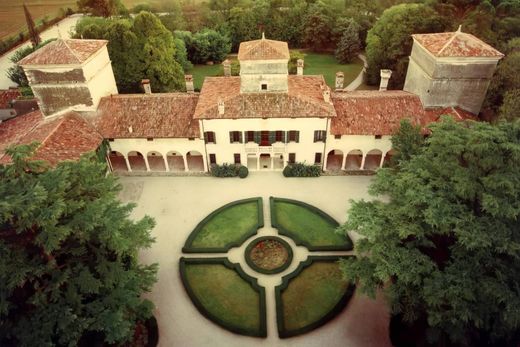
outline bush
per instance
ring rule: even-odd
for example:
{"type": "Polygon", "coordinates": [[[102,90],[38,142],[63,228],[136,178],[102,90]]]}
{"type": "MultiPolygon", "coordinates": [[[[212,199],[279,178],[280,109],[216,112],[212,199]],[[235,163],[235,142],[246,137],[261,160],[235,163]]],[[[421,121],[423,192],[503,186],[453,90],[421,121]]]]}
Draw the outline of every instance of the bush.
{"type": "Polygon", "coordinates": [[[238,171],[238,176],[241,178],[245,178],[247,177],[249,172],[247,167],[245,166],[240,166],[239,170],[238,171]]]}
{"type": "Polygon", "coordinates": [[[211,166],[211,172],[212,176],[217,177],[236,177],[239,175],[239,171],[242,166],[241,165],[231,164],[227,164],[225,163],[222,165],[215,164],[211,166]]]}
{"type": "Polygon", "coordinates": [[[286,177],[319,177],[321,174],[321,170],[320,166],[316,165],[307,165],[304,163],[293,163],[295,164],[290,164],[285,167],[282,174],[286,177]]]}

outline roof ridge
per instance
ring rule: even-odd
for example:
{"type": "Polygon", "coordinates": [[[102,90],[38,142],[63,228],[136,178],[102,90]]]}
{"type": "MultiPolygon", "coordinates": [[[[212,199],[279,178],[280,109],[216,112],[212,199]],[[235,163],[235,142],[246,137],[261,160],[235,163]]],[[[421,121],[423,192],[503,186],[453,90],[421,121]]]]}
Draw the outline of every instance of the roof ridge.
{"type": "Polygon", "coordinates": [[[462,33],[458,31],[455,32],[454,31],[452,36],[438,52],[438,53],[436,54],[441,55],[444,50],[450,45],[459,33],[462,33]]]}
{"type": "Polygon", "coordinates": [[[82,63],[81,59],[77,56],[77,55],[67,43],[65,39],[60,39],[65,45],[70,52],[71,52],[73,56],[77,59],[78,63],[82,63]]]}
{"type": "Polygon", "coordinates": [[[270,48],[274,50],[277,54],[283,55],[281,51],[280,51],[271,44],[271,42],[282,42],[284,41],[279,41],[267,39],[264,38],[255,40],[257,43],[256,45],[252,45],[252,47],[245,53],[248,54],[249,54],[256,48],[261,44],[268,43],[269,47],[270,48]]]}
{"type": "MultiPolygon", "coordinates": [[[[16,144],[19,145],[22,138],[30,133],[37,127],[41,124],[41,120],[40,122],[36,122],[27,132],[19,136],[16,140],[16,144]]],[[[19,117],[28,117],[37,112],[40,113],[40,116],[43,116],[40,109],[33,111],[19,117]]],[[[7,155],[4,150],[1,156],[0,155],[0,160],[4,158],[7,155]]]]}

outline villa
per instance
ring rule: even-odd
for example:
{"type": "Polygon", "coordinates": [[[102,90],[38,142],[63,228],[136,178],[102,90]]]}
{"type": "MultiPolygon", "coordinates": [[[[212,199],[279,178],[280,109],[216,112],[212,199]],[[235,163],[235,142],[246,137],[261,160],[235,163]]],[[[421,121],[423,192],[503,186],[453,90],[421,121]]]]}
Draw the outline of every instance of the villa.
{"type": "Polygon", "coordinates": [[[232,163],[245,165],[251,170],[282,170],[288,163],[301,162],[320,165],[324,171],[376,170],[393,155],[390,138],[402,119],[410,119],[415,124],[423,126],[435,121],[442,115],[449,115],[459,120],[474,119],[479,112],[496,65],[503,55],[479,39],[459,30],[455,32],[413,35],[414,42],[404,90],[386,90],[392,71],[381,69],[381,83],[378,91],[344,91],[342,72],[336,75],[335,89],[331,90],[325,83],[323,77],[303,75],[304,61],[299,59],[296,75],[288,75],[289,50],[287,43],[264,38],[242,43],[239,48],[240,76],[231,76],[230,61],[223,61],[224,77],[206,77],[200,93],[194,92],[192,76],[185,76],[187,93],[152,93],[149,80],[142,80],[144,94],[118,94],[105,40],[57,40],[41,48],[19,62],[26,74],[39,104],[40,110],[0,123],[0,163],[11,161],[4,151],[9,144],[40,142],[35,157],[55,164],[63,160],[75,160],[83,153],[108,147],[106,158],[111,170],[121,174],[173,174],[186,171],[206,172],[212,164],[232,163]]]}

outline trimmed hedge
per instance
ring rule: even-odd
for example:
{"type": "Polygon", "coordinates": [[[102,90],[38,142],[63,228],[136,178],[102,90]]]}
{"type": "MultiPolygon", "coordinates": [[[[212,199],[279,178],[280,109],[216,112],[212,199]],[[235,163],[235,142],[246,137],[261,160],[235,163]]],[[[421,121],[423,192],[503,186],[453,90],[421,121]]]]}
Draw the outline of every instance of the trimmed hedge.
{"type": "MultiPolygon", "coordinates": [[[[244,272],[239,264],[232,263],[226,258],[186,258],[182,257],[180,260],[180,273],[182,282],[187,293],[199,312],[205,317],[211,321],[230,331],[238,334],[256,337],[267,337],[266,308],[266,299],[264,287],[259,286],[257,280],[244,272]],[[259,324],[258,329],[251,329],[231,324],[222,317],[217,316],[207,310],[204,303],[200,301],[188,280],[187,270],[187,266],[196,264],[203,265],[215,265],[213,264],[223,265],[227,268],[235,271],[239,277],[249,284],[256,293],[258,293],[259,301],[258,313],[259,315],[259,324]]],[[[206,281],[214,281],[213,278],[208,277],[206,281]]]]}
{"type": "MultiPolygon", "coordinates": [[[[347,257],[333,256],[310,256],[306,261],[301,263],[295,271],[288,275],[283,277],[281,284],[275,288],[276,313],[279,338],[286,338],[307,333],[322,326],[339,314],[347,305],[354,293],[355,289],[355,285],[349,284],[341,297],[331,310],[317,320],[308,323],[304,326],[293,330],[286,328],[284,317],[284,304],[282,300],[282,294],[289,286],[291,281],[300,275],[308,267],[317,262],[337,262],[341,259],[345,259],[347,257]]],[[[318,287],[321,283],[319,282],[314,284],[318,287]]],[[[301,302],[302,305],[308,304],[308,302],[301,302]]],[[[319,303],[313,303],[311,304],[319,305],[319,303]]]]}
{"type": "Polygon", "coordinates": [[[295,163],[293,164],[288,164],[284,169],[282,174],[286,177],[317,177],[321,176],[321,167],[317,165],[308,165],[304,163],[295,163]]]}
{"type": "Polygon", "coordinates": [[[238,176],[243,179],[247,177],[249,173],[248,168],[245,166],[241,166],[238,171],[238,176]]]}
{"type": "Polygon", "coordinates": [[[225,163],[221,165],[215,164],[211,165],[210,172],[212,176],[217,177],[237,177],[244,178],[248,176],[249,171],[245,166],[238,164],[229,164],[225,163]]]}

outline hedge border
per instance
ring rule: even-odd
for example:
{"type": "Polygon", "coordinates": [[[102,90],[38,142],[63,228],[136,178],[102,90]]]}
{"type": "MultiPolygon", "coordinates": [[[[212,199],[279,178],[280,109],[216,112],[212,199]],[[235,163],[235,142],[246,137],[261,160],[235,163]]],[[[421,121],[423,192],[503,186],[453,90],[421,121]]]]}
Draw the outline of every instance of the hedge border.
{"type": "Polygon", "coordinates": [[[182,283],[189,297],[199,312],[207,319],[215,323],[225,329],[237,334],[255,337],[267,337],[266,306],[266,301],[265,288],[259,285],[256,279],[246,274],[238,263],[232,263],[226,258],[189,258],[181,257],[179,261],[179,267],[182,283]],[[259,294],[259,306],[260,326],[258,331],[254,330],[246,329],[232,325],[224,321],[219,317],[208,312],[198,299],[190,285],[186,275],[186,265],[190,265],[193,264],[200,264],[205,265],[220,264],[225,266],[230,269],[235,270],[242,279],[249,283],[252,288],[259,294]]]}
{"type": "Polygon", "coordinates": [[[283,277],[281,284],[275,287],[276,314],[278,333],[280,338],[288,338],[307,333],[324,325],[340,313],[346,306],[354,294],[355,288],[355,284],[350,284],[344,294],[337,303],[325,316],[314,322],[301,328],[293,330],[286,330],[283,315],[283,309],[282,294],[287,288],[292,279],[300,275],[303,270],[315,262],[334,262],[354,256],[309,256],[306,261],[302,262],[294,272],[283,277]]]}
{"type": "Polygon", "coordinates": [[[260,197],[237,200],[220,207],[212,212],[201,221],[197,225],[188,237],[182,249],[182,253],[227,253],[230,248],[239,246],[249,238],[257,234],[257,230],[264,226],[263,201],[261,197],[260,197]],[[194,240],[198,235],[198,234],[205,224],[218,214],[231,207],[242,204],[252,202],[257,201],[258,218],[257,223],[239,239],[228,243],[223,247],[193,247],[191,246],[194,240]]]}
{"type": "Polygon", "coordinates": [[[255,271],[260,273],[269,275],[272,274],[276,274],[282,272],[288,268],[291,264],[293,259],[293,251],[291,247],[288,242],[279,237],[275,236],[265,236],[254,239],[246,248],[244,255],[247,265],[255,271]],[[266,240],[274,240],[280,243],[284,246],[288,253],[288,257],[285,263],[281,266],[277,268],[271,270],[267,270],[260,267],[255,264],[250,257],[250,253],[253,247],[259,242],[266,240]]]}
{"type": "Polygon", "coordinates": [[[328,214],[314,206],[297,200],[273,197],[269,197],[269,204],[271,215],[271,223],[272,227],[278,229],[279,234],[289,237],[294,241],[296,245],[306,247],[310,251],[349,251],[353,250],[353,243],[349,236],[345,234],[346,240],[346,245],[342,246],[331,245],[329,246],[314,246],[307,242],[299,238],[299,236],[291,232],[277,223],[275,212],[275,202],[285,202],[294,204],[307,209],[332,223],[336,228],[340,226],[338,222],[328,214]]]}

